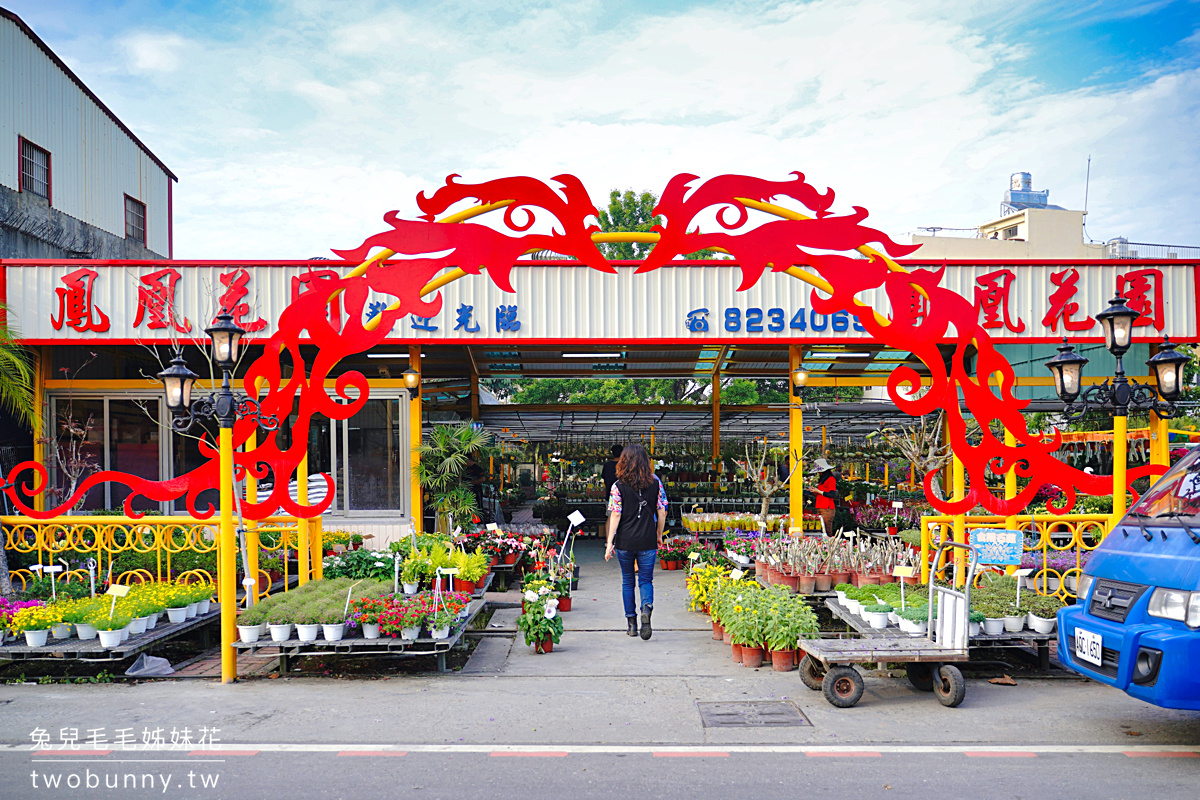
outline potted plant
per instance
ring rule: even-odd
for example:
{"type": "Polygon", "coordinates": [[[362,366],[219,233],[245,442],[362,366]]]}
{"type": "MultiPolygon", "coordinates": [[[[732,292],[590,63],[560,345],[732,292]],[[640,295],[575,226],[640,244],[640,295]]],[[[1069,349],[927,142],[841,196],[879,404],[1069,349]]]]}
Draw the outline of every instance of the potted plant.
{"type": "Polygon", "coordinates": [[[927,606],[910,606],[897,612],[900,619],[899,626],[901,630],[914,636],[924,635],[927,629],[928,613],[927,606]]]}
{"type": "Polygon", "coordinates": [[[119,646],[122,640],[122,632],[130,622],[130,617],[120,614],[115,614],[110,617],[107,611],[100,611],[90,618],[89,623],[97,630],[101,647],[109,649],[119,646]]]}
{"type": "Polygon", "coordinates": [[[351,550],[358,550],[361,548],[365,538],[359,534],[352,534],[350,537],[351,550]]]}
{"type": "Polygon", "coordinates": [[[379,617],[386,607],[383,599],[372,597],[355,599],[350,606],[350,613],[346,624],[361,627],[364,639],[379,639],[381,635],[379,617]]]}
{"type": "Polygon", "coordinates": [[[62,609],[62,618],[64,622],[72,624],[75,628],[76,634],[80,640],[91,640],[97,637],[97,630],[89,624],[88,620],[98,608],[97,602],[93,599],[74,601],[62,609]]]}
{"type": "Polygon", "coordinates": [[[1008,610],[1005,603],[999,599],[988,597],[976,601],[975,609],[984,616],[983,625],[984,633],[988,635],[999,635],[1003,633],[1005,628],[1004,618],[1008,610]]]}
{"type": "Polygon", "coordinates": [[[325,601],[319,612],[319,619],[324,637],[327,641],[339,641],[343,639],[345,631],[346,617],[344,601],[336,597],[325,601]]]}
{"type": "Polygon", "coordinates": [[[974,637],[980,634],[982,624],[985,620],[984,614],[972,608],[969,613],[968,630],[969,637],[974,637]]]}
{"type": "Polygon", "coordinates": [[[186,586],[174,586],[165,600],[169,623],[183,623],[187,617],[187,610],[191,600],[190,592],[186,586]]]}
{"type": "Polygon", "coordinates": [[[301,642],[311,642],[316,641],[321,630],[322,614],[323,610],[315,600],[309,600],[308,602],[293,609],[292,618],[296,625],[297,634],[301,642]]]}
{"type": "Polygon", "coordinates": [[[768,619],[765,628],[765,643],[770,651],[773,671],[787,672],[795,668],[797,644],[801,630],[798,618],[788,608],[774,612],[768,619]]]}
{"type": "Polygon", "coordinates": [[[266,618],[266,610],[262,607],[264,603],[260,602],[243,611],[238,614],[236,627],[238,631],[240,642],[249,643],[257,642],[261,636],[266,618]]]}
{"type": "Polygon", "coordinates": [[[1063,603],[1055,595],[1037,595],[1027,599],[1023,598],[1023,605],[1028,609],[1028,617],[1027,621],[1030,628],[1039,633],[1046,634],[1052,633],[1055,629],[1057,612],[1059,608],[1063,607],[1063,603]]]}
{"type": "Polygon", "coordinates": [[[281,598],[270,598],[257,604],[264,607],[264,613],[272,641],[279,642],[290,639],[293,628],[294,609],[289,603],[289,598],[285,596],[281,598]]]}
{"type": "Polygon", "coordinates": [[[552,652],[553,645],[559,643],[563,630],[562,618],[557,611],[557,600],[549,595],[544,595],[526,605],[524,612],[518,617],[517,626],[524,634],[525,644],[534,646],[536,654],[552,652]]]}
{"type": "Polygon", "coordinates": [[[878,629],[882,629],[888,626],[890,613],[894,610],[890,604],[882,603],[874,603],[863,607],[863,616],[868,622],[871,628],[878,629]]]}
{"type": "Polygon", "coordinates": [[[435,612],[428,617],[426,623],[430,630],[430,636],[434,639],[445,639],[449,637],[451,628],[456,620],[457,614],[443,609],[435,612]]]}
{"type": "Polygon", "coordinates": [[[51,627],[61,622],[61,611],[52,605],[40,605],[22,608],[13,615],[9,623],[9,629],[15,634],[23,633],[26,641],[26,645],[32,647],[40,647],[46,644],[51,627]]]}
{"type": "Polygon", "coordinates": [[[1024,629],[1028,612],[1024,607],[1019,607],[1010,604],[1007,608],[1004,618],[1004,627],[1006,632],[1013,633],[1019,633],[1024,629]]]}

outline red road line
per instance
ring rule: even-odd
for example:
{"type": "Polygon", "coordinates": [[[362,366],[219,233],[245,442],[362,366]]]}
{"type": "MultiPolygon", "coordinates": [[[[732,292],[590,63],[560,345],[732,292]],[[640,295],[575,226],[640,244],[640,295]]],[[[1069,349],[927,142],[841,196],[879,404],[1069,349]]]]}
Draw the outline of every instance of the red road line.
{"type": "Polygon", "coordinates": [[[68,756],[100,756],[112,754],[113,750],[34,750],[31,755],[40,756],[57,756],[61,755],[68,756]]]}
{"type": "Polygon", "coordinates": [[[729,757],[729,752],[709,751],[693,751],[687,752],[657,751],[652,754],[655,757],[729,757]]]}
{"type": "Polygon", "coordinates": [[[336,754],[339,756],[352,756],[371,757],[375,756],[394,757],[399,757],[406,756],[408,752],[386,751],[341,751],[336,754]]]}
{"type": "Polygon", "coordinates": [[[869,751],[831,751],[827,752],[813,751],[808,751],[804,754],[809,757],[882,757],[881,752],[869,751]]]}
{"type": "Polygon", "coordinates": [[[259,750],[246,750],[242,751],[234,750],[196,750],[188,753],[189,756],[253,756],[259,754],[259,750]]]}
{"type": "Polygon", "coordinates": [[[1122,754],[1128,757],[1149,757],[1172,758],[1195,758],[1200,757],[1200,754],[1193,751],[1127,751],[1122,754]]]}
{"type": "Polygon", "coordinates": [[[490,757],[566,757],[569,753],[562,751],[492,751],[490,757]]]}
{"type": "Polygon", "coordinates": [[[964,751],[962,754],[968,757],[1016,757],[1035,758],[1039,755],[1035,752],[1021,751],[964,751]]]}

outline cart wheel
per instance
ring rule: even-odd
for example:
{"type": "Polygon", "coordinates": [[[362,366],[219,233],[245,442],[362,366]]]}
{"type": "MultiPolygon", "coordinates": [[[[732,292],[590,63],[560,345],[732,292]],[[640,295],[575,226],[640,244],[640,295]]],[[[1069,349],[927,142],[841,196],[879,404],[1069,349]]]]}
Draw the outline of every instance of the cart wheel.
{"type": "Polygon", "coordinates": [[[959,706],[965,697],[966,686],[964,677],[959,669],[951,664],[941,666],[933,683],[933,691],[939,702],[944,706],[953,708],[959,706]]]}
{"type": "Polygon", "coordinates": [[[823,678],[826,673],[826,667],[806,653],[800,661],[799,670],[800,678],[805,686],[814,691],[821,691],[823,678]]]}
{"type": "Polygon", "coordinates": [[[906,672],[908,680],[913,687],[920,691],[927,692],[933,691],[933,676],[936,665],[926,662],[915,662],[906,664],[906,672]]]}
{"type": "Polygon", "coordinates": [[[860,700],[865,688],[864,682],[861,676],[852,666],[835,666],[828,669],[822,681],[822,688],[824,696],[829,703],[836,707],[843,708],[848,708],[853,706],[860,700]]]}

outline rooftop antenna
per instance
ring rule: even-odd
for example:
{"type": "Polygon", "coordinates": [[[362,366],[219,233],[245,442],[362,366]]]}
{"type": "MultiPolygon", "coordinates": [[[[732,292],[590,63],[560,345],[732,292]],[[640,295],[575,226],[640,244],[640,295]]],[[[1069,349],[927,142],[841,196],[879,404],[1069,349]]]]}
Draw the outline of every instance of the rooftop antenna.
{"type": "Polygon", "coordinates": [[[1086,218],[1088,211],[1088,206],[1090,183],[1090,165],[1091,157],[1089,153],[1087,160],[1087,168],[1085,180],[1085,192],[1084,215],[1084,221],[1083,226],[1084,232],[1088,237],[1088,241],[1092,243],[1092,239],[1086,230],[1086,218]]]}

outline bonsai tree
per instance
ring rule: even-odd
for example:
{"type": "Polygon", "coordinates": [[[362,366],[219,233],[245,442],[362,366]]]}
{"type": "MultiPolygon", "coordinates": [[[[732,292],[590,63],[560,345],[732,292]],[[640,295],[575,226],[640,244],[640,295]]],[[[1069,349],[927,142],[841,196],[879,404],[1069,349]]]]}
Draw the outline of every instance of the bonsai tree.
{"type": "Polygon", "coordinates": [[[447,528],[452,529],[454,520],[469,517],[479,510],[474,493],[471,488],[462,483],[463,474],[472,456],[477,456],[490,444],[491,434],[467,424],[436,425],[423,441],[418,450],[420,460],[417,469],[417,476],[422,488],[428,492],[428,501],[439,516],[447,521],[447,528]]]}
{"type": "Polygon", "coordinates": [[[761,498],[760,519],[765,519],[768,513],[771,499],[775,494],[788,485],[792,475],[801,465],[802,457],[797,458],[796,463],[783,479],[779,479],[778,462],[779,448],[771,449],[763,440],[759,445],[756,462],[752,459],[748,444],[744,448],[746,461],[735,461],[743,469],[761,498]],[[767,468],[767,456],[771,455],[771,466],[767,468]]]}

